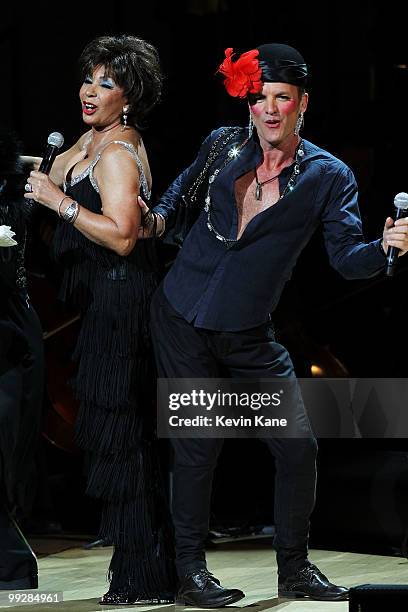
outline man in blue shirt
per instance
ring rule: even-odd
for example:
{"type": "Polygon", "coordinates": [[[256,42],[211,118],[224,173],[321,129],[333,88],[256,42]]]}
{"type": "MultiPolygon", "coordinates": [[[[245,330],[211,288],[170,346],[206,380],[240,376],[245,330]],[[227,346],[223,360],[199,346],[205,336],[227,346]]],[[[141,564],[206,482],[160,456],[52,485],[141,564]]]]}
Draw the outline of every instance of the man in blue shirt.
{"type": "MultiPolygon", "coordinates": [[[[248,129],[222,128],[211,133],[202,146],[195,162],[178,177],[150,213],[140,201],[148,227],[155,226],[160,234],[174,227],[181,197],[195,189],[200,181],[205,190],[199,215],[185,238],[182,250],[155,296],[152,306],[152,331],[159,376],[173,378],[219,377],[226,369],[230,377],[253,378],[295,377],[293,365],[285,348],[275,341],[270,319],[298,257],[318,226],[322,226],[331,265],[346,278],[368,278],[384,270],[388,245],[398,246],[404,254],[408,249],[408,221],[386,219],[383,238],[369,243],[364,243],[357,201],[357,186],[351,170],[332,155],[300,137],[299,133],[308,102],[306,64],[298,51],[286,45],[268,44],[246,53],[234,62],[231,48],[219,70],[226,77],[225,86],[230,95],[248,98],[251,122],[248,129]]],[[[279,596],[288,598],[303,597],[331,601],[347,599],[348,589],[333,584],[307,558],[309,520],[315,501],[315,464],[317,445],[309,426],[303,403],[299,401],[297,419],[310,435],[296,439],[265,439],[276,461],[275,517],[279,596]]],[[[181,583],[177,599],[179,603],[204,607],[220,607],[237,601],[245,595],[237,589],[224,589],[206,568],[204,545],[208,530],[212,475],[222,443],[220,439],[190,439],[172,439],[175,454],[173,511],[176,539],[176,561],[181,583]]]]}

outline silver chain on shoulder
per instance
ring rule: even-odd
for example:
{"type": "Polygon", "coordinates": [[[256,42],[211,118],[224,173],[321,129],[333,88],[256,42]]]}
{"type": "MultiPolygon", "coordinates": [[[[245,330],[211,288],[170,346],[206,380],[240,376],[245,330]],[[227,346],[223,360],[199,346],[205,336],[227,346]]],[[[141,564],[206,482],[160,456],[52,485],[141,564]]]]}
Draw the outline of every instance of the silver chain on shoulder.
{"type": "Polygon", "coordinates": [[[182,196],[183,201],[188,205],[188,201],[195,202],[198,192],[208,173],[209,169],[225,147],[243,128],[231,128],[233,129],[224,130],[220,133],[213,143],[203,168],[187,192],[187,194],[182,196]]]}

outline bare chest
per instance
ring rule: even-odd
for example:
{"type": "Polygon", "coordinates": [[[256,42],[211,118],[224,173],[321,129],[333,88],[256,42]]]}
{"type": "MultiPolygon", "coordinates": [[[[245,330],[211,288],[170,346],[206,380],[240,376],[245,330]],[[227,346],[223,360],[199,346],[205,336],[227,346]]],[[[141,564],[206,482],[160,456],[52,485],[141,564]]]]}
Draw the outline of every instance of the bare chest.
{"type": "Polygon", "coordinates": [[[262,186],[260,194],[261,198],[257,200],[257,182],[255,177],[255,173],[252,171],[238,178],[235,184],[235,195],[238,217],[238,227],[237,238],[239,239],[250,221],[258,214],[274,205],[280,199],[279,184],[279,179],[277,178],[269,183],[262,186]]]}

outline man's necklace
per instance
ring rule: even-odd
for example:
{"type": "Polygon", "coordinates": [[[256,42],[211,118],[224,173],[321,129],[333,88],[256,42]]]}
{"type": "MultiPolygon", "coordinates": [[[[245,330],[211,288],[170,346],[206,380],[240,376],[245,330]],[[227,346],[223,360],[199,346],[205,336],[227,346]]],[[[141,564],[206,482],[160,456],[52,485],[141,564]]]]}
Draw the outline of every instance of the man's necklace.
{"type": "Polygon", "coordinates": [[[279,177],[280,173],[279,173],[268,179],[264,181],[260,182],[257,175],[257,171],[255,168],[255,176],[256,186],[255,195],[255,199],[259,201],[262,200],[262,190],[263,186],[271,182],[279,177]]]}
{"type": "MultiPolygon", "coordinates": [[[[257,173],[257,169],[255,167],[255,178],[256,184],[255,197],[258,201],[262,200],[262,190],[263,186],[275,180],[280,176],[281,172],[275,175],[264,181],[259,181],[257,173]]],[[[303,148],[301,153],[299,153],[302,142],[300,140],[295,156],[295,167],[294,172],[296,168],[296,162],[298,162],[297,157],[298,155],[303,156],[303,148]]],[[[284,193],[283,195],[279,197],[283,197],[284,193]]]]}
{"type": "MultiPolygon", "coordinates": [[[[211,215],[212,211],[211,195],[210,192],[213,183],[224,166],[219,169],[216,169],[213,174],[209,177],[209,181],[207,193],[205,200],[205,204],[204,209],[207,213],[207,227],[210,232],[214,233],[215,237],[224,243],[228,249],[240,239],[235,239],[227,238],[217,231],[213,224],[211,215]]],[[[293,191],[295,183],[300,172],[300,163],[304,155],[304,146],[302,138],[298,144],[295,156],[295,161],[294,168],[286,185],[279,198],[280,201],[288,192],[293,191]]],[[[255,172],[255,176],[257,185],[256,188],[255,196],[257,200],[262,200],[262,186],[277,178],[280,175],[276,175],[262,182],[257,181],[256,169],[255,172]]],[[[240,153],[232,153],[232,155],[230,150],[229,155],[230,158],[234,158],[240,153]]]]}

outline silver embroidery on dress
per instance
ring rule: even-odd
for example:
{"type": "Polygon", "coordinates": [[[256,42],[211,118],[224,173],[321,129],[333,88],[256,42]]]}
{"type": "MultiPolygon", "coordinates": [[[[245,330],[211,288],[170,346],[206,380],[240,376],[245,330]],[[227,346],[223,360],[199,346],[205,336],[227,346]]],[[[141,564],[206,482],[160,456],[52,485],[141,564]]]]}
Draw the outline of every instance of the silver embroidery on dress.
{"type": "Polygon", "coordinates": [[[69,183],[64,183],[64,192],[68,186],[73,186],[83,180],[88,174],[91,183],[96,192],[99,194],[99,188],[93,173],[94,168],[99,160],[104,149],[110,144],[121,144],[129,151],[136,162],[140,173],[140,182],[143,193],[147,199],[150,199],[151,194],[144,171],[142,163],[136,151],[134,146],[130,143],[123,141],[115,141],[117,140],[107,143],[85,170],[77,176],[71,178],[69,183]]]}

